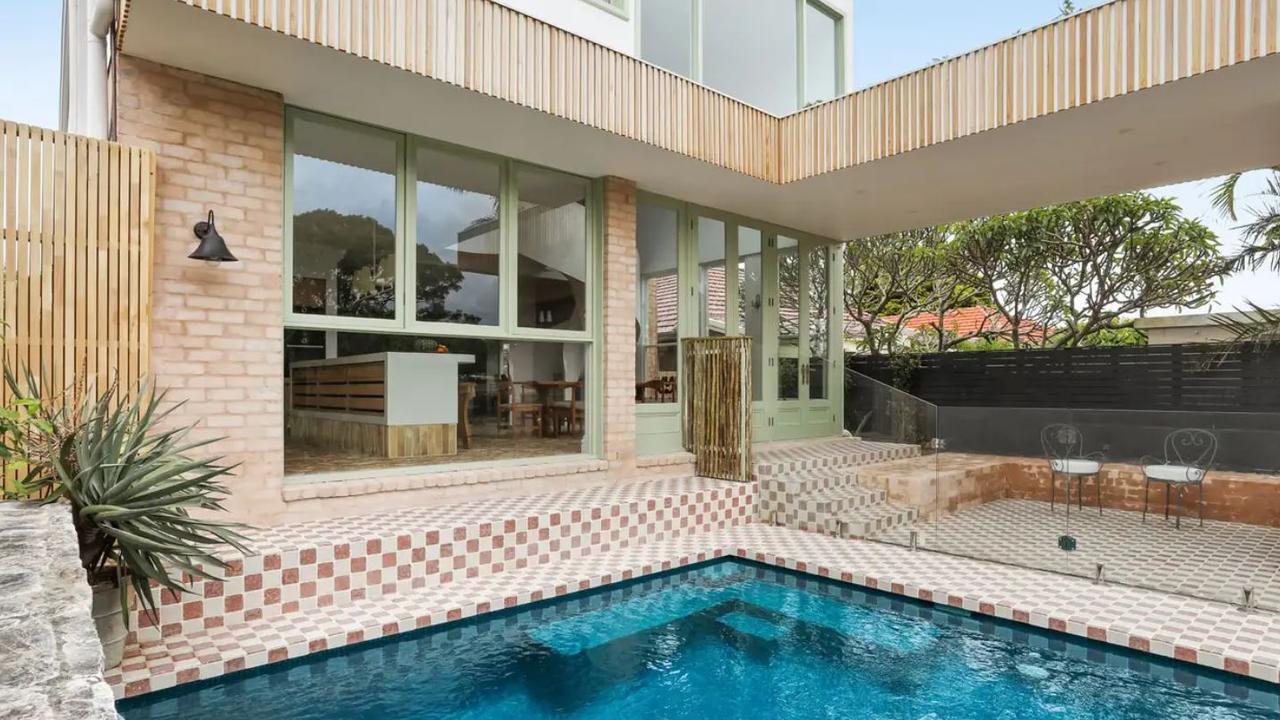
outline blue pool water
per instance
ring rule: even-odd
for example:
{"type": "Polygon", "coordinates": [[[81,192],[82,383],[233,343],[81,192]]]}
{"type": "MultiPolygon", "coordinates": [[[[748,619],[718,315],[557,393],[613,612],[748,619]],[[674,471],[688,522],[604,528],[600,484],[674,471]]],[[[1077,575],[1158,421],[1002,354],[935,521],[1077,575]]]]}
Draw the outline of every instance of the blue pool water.
{"type": "Polygon", "coordinates": [[[127,720],[232,718],[236,720],[356,720],[567,718],[750,718],[754,719],[877,718],[912,720],[1280,718],[1277,688],[1092,643],[748,563],[725,561],[487,618],[397,637],[121,702],[119,709],[127,720]]]}

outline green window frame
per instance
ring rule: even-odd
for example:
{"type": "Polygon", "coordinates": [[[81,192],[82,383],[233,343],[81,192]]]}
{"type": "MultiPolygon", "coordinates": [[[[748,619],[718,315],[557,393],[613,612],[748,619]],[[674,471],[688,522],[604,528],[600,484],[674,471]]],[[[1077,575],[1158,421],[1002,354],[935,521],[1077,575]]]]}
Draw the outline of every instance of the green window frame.
{"type": "Polygon", "coordinates": [[[597,335],[600,277],[600,195],[597,182],[587,179],[591,187],[586,205],[587,266],[585,274],[587,299],[583,330],[522,327],[516,322],[519,194],[516,180],[520,167],[543,169],[568,175],[573,174],[435,140],[379,128],[290,106],[286,110],[284,232],[284,325],[295,328],[357,332],[399,332],[404,334],[572,342],[595,342],[597,335]],[[299,119],[396,140],[399,160],[396,187],[396,266],[397,307],[395,319],[378,319],[296,313],[293,309],[293,277],[294,261],[293,232],[294,126],[299,119]],[[499,236],[501,264],[499,279],[499,320],[495,326],[417,320],[411,303],[416,295],[416,273],[409,261],[417,248],[416,210],[417,148],[431,147],[500,164],[499,236]]]}

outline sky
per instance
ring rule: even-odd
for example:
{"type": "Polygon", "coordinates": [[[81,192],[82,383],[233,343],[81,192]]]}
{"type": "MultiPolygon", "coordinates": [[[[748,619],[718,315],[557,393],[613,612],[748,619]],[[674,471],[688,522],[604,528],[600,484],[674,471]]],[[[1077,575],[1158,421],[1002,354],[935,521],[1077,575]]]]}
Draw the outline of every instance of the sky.
{"type": "MultiPolygon", "coordinates": [[[[1059,0],[979,0],[971,3],[952,0],[854,0],[854,87],[864,87],[1047,22],[1058,16],[1059,0]]],[[[57,127],[58,118],[60,26],[61,0],[0,0],[0,118],[47,127],[57,127]]],[[[1217,214],[1208,200],[1215,181],[1209,179],[1152,189],[1152,193],[1174,199],[1188,216],[1201,220],[1218,234],[1224,252],[1230,252],[1241,244],[1233,222],[1217,214]]],[[[1280,278],[1267,271],[1247,273],[1227,279],[1214,302],[1214,310],[1231,309],[1249,300],[1267,306],[1280,306],[1280,278]]],[[[1245,197],[1261,188],[1260,176],[1247,176],[1240,189],[1245,197]]],[[[1081,10],[1101,3],[1095,0],[1076,3],[1081,10]]]]}

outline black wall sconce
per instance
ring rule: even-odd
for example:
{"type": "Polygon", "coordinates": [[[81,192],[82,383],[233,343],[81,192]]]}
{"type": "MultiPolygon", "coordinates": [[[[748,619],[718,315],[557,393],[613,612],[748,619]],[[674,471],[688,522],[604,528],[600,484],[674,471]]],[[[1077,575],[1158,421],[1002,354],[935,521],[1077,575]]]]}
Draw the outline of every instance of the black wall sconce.
{"type": "Polygon", "coordinates": [[[215,263],[228,262],[237,262],[238,260],[228,249],[224,240],[216,230],[213,210],[208,213],[208,220],[196,223],[192,230],[200,242],[198,246],[188,257],[192,259],[215,263]]]}

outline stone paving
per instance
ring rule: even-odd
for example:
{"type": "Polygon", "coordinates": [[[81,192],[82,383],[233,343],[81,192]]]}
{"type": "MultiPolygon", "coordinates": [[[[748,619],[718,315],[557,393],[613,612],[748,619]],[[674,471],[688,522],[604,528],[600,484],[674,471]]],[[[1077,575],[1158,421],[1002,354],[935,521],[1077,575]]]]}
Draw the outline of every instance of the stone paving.
{"type": "Polygon", "coordinates": [[[7,502],[0,503],[0,718],[35,720],[74,718],[81,720],[115,720],[113,691],[104,680],[102,650],[90,612],[91,592],[78,558],[76,537],[68,506],[7,502]]]}

